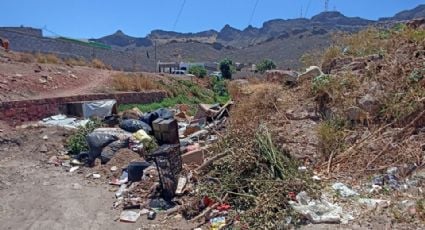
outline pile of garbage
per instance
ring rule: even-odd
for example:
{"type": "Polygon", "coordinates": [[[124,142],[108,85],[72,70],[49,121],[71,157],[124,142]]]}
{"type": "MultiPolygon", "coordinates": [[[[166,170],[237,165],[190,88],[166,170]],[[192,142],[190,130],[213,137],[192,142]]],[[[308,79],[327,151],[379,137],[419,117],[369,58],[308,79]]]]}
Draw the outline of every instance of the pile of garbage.
{"type": "MultiPolygon", "coordinates": [[[[234,103],[230,101],[224,105],[199,104],[197,113],[193,116],[189,116],[189,105],[180,105],[173,109],[162,108],[145,114],[136,108],[131,109],[117,115],[110,115],[103,118],[103,127],[96,128],[84,137],[88,146],[88,151],[82,151],[74,155],[64,155],[52,157],[49,162],[56,165],[61,165],[68,168],[69,172],[75,172],[86,166],[97,171],[86,176],[97,179],[104,177],[113,188],[110,190],[115,191],[116,200],[112,206],[116,209],[123,209],[119,219],[124,222],[136,222],[141,215],[147,214],[147,219],[155,219],[158,212],[163,211],[174,213],[183,210],[183,204],[195,194],[194,185],[197,181],[194,171],[204,163],[207,151],[210,145],[218,140],[218,133],[225,128],[226,122],[230,107],[234,103]]],[[[53,125],[72,128],[84,126],[89,120],[79,121],[75,118],[69,118],[63,115],[58,115],[42,120],[43,125],[53,125]]],[[[203,205],[201,209],[208,206],[203,205]]]]}

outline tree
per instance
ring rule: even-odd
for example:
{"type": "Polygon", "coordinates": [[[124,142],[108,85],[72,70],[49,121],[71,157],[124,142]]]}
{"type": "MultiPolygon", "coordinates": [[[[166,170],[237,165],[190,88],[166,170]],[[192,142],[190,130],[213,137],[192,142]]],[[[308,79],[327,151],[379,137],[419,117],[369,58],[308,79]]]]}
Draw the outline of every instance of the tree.
{"type": "Polygon", "coordinates": [[[191,74],[192,74],[200,78],[202,78],[206,76],[207,75],[207,71],[204,66],[200,65],[195,65],[190,67],[188,73],[191,74]]]}
{"type": "Polygon", "coordinates": [[[268,59],[266,59],[262,60],[258,65],[257,63],[257,70],[262,73],[266,72],[268,70],[276,69],[276,65],[272,60],[268,59]]]}
{"type": "Polygon", "coordinates": [[[219,65],[219,68],[222,74],[223,78],[229,79],[233,78],[232,77],[233,72],[235,72],[235,68],[233,64],[233,61],[227,58],[226,58],[222,60],[219,65]]]}

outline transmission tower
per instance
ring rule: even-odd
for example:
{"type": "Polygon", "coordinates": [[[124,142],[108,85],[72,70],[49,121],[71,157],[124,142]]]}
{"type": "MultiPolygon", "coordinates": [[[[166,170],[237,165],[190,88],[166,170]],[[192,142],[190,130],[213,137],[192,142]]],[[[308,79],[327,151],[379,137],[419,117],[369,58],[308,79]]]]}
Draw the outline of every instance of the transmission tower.
{"type": "Polygon", "coordinates": [[[325,12],[327,12],[329,8],[329,1],[331,0],[325,0],[325,12]]]}

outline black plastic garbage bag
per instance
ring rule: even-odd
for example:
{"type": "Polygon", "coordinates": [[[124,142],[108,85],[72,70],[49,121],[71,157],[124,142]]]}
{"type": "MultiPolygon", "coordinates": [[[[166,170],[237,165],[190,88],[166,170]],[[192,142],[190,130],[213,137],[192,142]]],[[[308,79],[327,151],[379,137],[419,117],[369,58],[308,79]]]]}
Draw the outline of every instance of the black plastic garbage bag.
{"type": "Polygon", "coordinates": [[[129,140],[127,139],[123,140],[118,140],[111,143],[105,147],[103,149],[100,156],[101,162],[103,164],[105,164],[110,161],[117,151],[123,148],[127,148],[129,145],[129,140]]]}
{"type": "Polygon", "coordinates": [[[174,113],[168,109],[162,108],[146,114],[141,118],[141,122],[142,121],[151,126],[152,126],[153,121],[159,118],[165,119],[169,119],[174,117],[174,113]]]}
{"type": "Polygon", "coordinates": [[[97,133],[93,132],[94,133],[91,133],[86,136],[86,140],[88,144],[89,148],[88,165],[93,165],[95,159],[101,155],[102,149],[111,143],[117,140],[119,138],[115,136],[110,134],[101,133],[97,133]]]}
{"type": "Polygon", "coordinates": [[[133,133],[138,131],[138,130],[142,129],[147,133],[152,133],[152,129],[151,126],[144,122],[139,120],[132,119],[122,120],[119,126],[124,130],[133,133]]]}

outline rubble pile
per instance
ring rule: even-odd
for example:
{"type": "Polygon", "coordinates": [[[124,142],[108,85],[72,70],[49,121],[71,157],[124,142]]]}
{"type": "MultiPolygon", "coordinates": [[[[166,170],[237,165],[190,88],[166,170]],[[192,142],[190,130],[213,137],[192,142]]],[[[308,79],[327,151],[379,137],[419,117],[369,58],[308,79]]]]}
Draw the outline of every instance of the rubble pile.
{"type": "Polygon", "coordinates": [[[55,165],[65,167],[71,173],[84,171],[87,178],[110,184],[110,190],[115,192],[116,202],[112,205],[116,209],[122,209],[120,220],[124,222],[136,222],[141,215],[147,215],[149,219],[155,219],[161,212],[171,214],[183,212],[187,209],[188,204],[199,212],[208,207],[199,203],[200,199],[195,193],[195,187],[198,181],[196,168],[203,167],[207,159],[209,147],[218,141],[218,137],[225,127],[230,108],[233,103],[230,101],[223,105],[200,104],[198,111],[194,116],[188,116],[189,105],[180,105],[173,109],[167,109],[163,108],[144,114],[136,108],[125,111],[118,115],[106,116],[103,125],[94,125],[93,121],[85,120],[81,123],[75,119],[60,115],[45,119],[41,124],[48,126],[59,126],[78,130],[68,141],[68,146],[74,146],[73,155],[60,155],[52,157],[49,162],[55,165]],[[85,136],[82,144],[81,135],[85,136]],[[74,149],[79,149],[78,154],[74,149]]]}

